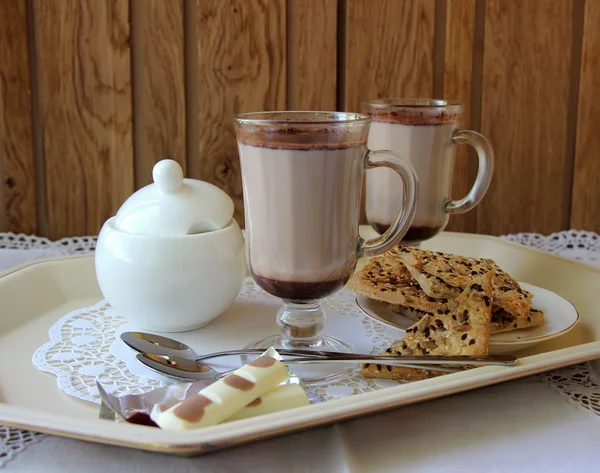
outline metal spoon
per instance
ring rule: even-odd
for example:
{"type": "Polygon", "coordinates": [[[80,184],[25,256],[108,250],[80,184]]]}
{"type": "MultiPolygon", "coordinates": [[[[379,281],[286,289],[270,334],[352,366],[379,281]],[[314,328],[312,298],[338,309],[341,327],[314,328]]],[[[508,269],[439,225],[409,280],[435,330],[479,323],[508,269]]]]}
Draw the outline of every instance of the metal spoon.
{"type": "MultiPolygon", "coordinates": [[[[222,372],[217,371],[207,364],[193,360],[165,355],[147,354],[140,354],[136,355],[137,360],[157,373],[181,380],[187,381],[192,380],[215,379],[222,377],[236,370],[237,368],[232,369],[222,372]]],[[[356,360],[339,360],[337,359],[298,358],[290,360],[282,360],[286,364],[306,364],[320,362],[332,363],[333,362],[349,363],[356,362],[356,360]]],[[[433,369],[444,372],[451,373],[462,371],[462,369],[458,369],[439,367],[433,367],[426,365],[399,364],[397,358],[392,364],[411,368],[426,369],[433,369]]]]}
{"type": "MultiPolygon", "coordinates": [[[[373,363],[391,366],[400,366],[410,368],[425,369],[451,373],[463,370],[438,365],[495,364],[512,365],[515,361],[494,362],[490,363],[488,357],[456,356],[452,357],[438,356],[405,356],[401,357],[391,356],[345,355],[331,358],[322,358],[300,357],[282,360],[286,364],[346,363],[373,363]]],[[[136,355],[137,360],[151,369],[160,373],[180,379],[208,379],[223,375],[233,370],[223,373],[219,373],[208,365],[191,359],[147,353],[136,355]]],[[[505,358],[514,358],[507,355],[505,358]]]]}
{"type": "MultiPolygon", "coordinates": [[[[261,354],[266,350],[263,349],[251,349],[231,350],[218,352],[202,355],[197,354],[192,348],[185,344],[170,338],[143,332],[123,332],[121,336],[122,341],[131,348],[140,353],[151,353],[189,359],[198,361],[225,356],[261,354]]],[[[347,354],[337,352],[327,351],[295,349],[291,350],[277,348],[279,355],[292,356],[302,355],[302,356],[318,358],[339,356],[347,354]]]]}
{"type": "MultiPolygon", "coordinates": [[[[514,365],[518,359],[512,355],[478,356],[403,356],[402,361],[398,363],[398,357],[392,356],[377,356],[362,354],[347,354],[338,352],[307,350],[287,350],[277,348],[278,353],[283,355],[308,358],[312,360],[319,359],[331,362],[335,360],[348,362],[352,361],[360,363],[365,359],[375,360],[370,362],[390,365],[400,363],[403,367],[408,362],[421,365],[432,365],[436,364],[453,365],[514,365]]],[[[142,332],[124,332],[120,337],[129,347],[143,354],[152,354],[156,356],[165,356],[174,359],[184,359],[198,362],[212,358],[224,356],[251,354],[262,354],[264,349],[247,349],[216,352],[200,356],[191,348],[185,344],[169,338],[142,332]]]]}

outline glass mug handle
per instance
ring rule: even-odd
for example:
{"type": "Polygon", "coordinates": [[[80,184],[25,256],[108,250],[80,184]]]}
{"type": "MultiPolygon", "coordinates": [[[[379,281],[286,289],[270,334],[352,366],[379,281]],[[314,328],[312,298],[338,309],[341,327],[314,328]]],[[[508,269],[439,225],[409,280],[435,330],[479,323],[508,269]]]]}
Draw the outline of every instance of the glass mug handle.
{"type": "Polygon", "coordinates": [[[450,214],[457,214],[464,213],[472,209],[478,205],[488,190],[493,175],[494,157],[493,149],[490,143],[483,135],[471,130],[459,130],[453,135],[452,140],[455,144],[469,144],[476,150],[478,157],[478,172],[474,184],[466,196],[459,200],[453,200],[449,199],[443,204],[444,211],[450,214]]]}
{"type": "Polygon", "coordinates": [[[364,167],[365,171],[376,168],[385,167],[394,170],[401,177],[403,185],[403,205],[399,210],[392,224],[385,233],[373,239],[365,240],[359,237],[358,244],[358,257],[367,256],[371,256],[384,253],[398,243],[408,230],[412,222],[415,215],[419,186],[417,176],[410,162],[391,151],[385,150],[378,150],[376,151],[368,150],[364,162],[364,167]],[[381,155],[387,155],[387,160],[382,159],[381,155]]]}

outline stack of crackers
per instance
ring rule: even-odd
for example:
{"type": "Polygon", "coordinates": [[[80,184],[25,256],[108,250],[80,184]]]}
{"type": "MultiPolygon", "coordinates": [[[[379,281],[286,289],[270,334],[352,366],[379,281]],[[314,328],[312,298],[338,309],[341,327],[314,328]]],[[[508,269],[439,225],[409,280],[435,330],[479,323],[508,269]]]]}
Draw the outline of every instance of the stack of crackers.
{"type": "MultiPolygon", "coordinates": [[[[393,310],[415,320],[415,324],[407,329],[405,337],[392,345],[384,354],[389,355],[472,355],[483,356],[488,354],[490,334],[535,327],[544,323],[543,312],[531,308],[532,295],[520,287],[518,283],[491,259],[480,259],[423,250],[412,247],[399,246],[380,256],[372,258],[369,263],[353,276],[349,282],[349,287],[360,294],[373,299],[391,304],[393,310]]],[[[434,371],[378,365],[364,365],[362,371],[363,376],[407,380],[423,379],[444,373],[434,371]]]]}

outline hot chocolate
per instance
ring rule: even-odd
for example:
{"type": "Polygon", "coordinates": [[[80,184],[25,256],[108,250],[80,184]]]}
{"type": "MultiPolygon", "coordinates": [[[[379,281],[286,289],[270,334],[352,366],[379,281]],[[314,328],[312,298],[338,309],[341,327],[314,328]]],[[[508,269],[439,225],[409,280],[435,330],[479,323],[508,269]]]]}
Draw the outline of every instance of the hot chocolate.
{"type": "Polygon", "coordinates": [[[291,301],[308,301],[323,298],[341,289],[354,271],[356,260],[356,239],[358,232],[360,194],[355,191],[361,184],[366,141],[329,142],[322,136],[303,137],[293,134],[295,141],[285,139],[281,132],[279,140],[253,140],[251,136],[241,136],[239,149],[243,178],[248,250],[251,254],[249,265],[257,283],[270,294],[291,301]]]}
{"type": "MultiPolygon", "coordinates": [[[[267,292],[283,300],[276,317],[279,333],[255,342],[250,347],[264,349],[275,347],[327,350],[347,353],[354,351],[353,347],[341,340],[321,334],[327,319],[319,301],[342,288],[352,275],[359,257],[383,253],[392,247],[406,231],[414,215],[418,185],[415,172],[407,161],[393,154],[366,148],[370,119],[367,115],[344,112],[278,111],[240,114],[236,118],[236,134],[241,164],[246,228],[246,252],[248,266],[255,282],[267,292]],[[363,174],[381,164],[393,169],[401,176],[407,190],[407,201],[397,212],[390,234],[385,238],[362,239],[359,233],[360,206],[363,174]]],[[[328,373],[302,374],[304,382],[332,380],[346,369],[333,366],[328,373]]]]}
{"type": "MultiPolygon", "coordinates": [[[[434,111],[426,113],[410,110],[401,112],[374,113],[368,141],[369,148],[390,149],[411,162],[419,179],[420,187],[415,217],[411,226],[402,241],[406,243],[424,241],[434,236],[446,226],[449,217],[442,207],[451,194],[452,178],[454,166],[454,146],[452,136],[457,127],[457,115],[441,111],[434,111]]],[[[391,224],[397,211],[403,204],[403,189],[402,182],[394,172],[383,167],[367,173],[366,212],[368,221],[378,233],[384,232],[391,224]]]]}

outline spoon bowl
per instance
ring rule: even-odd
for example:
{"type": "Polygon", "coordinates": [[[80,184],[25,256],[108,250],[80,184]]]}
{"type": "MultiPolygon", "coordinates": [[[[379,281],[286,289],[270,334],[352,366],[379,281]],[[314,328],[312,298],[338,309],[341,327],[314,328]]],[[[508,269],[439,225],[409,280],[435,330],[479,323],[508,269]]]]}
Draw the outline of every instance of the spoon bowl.
{"type": "Polygon", "coordinates": [[[152,353],[156,355],[163,355],[184,358],[194,360],[200,357],[192,348],[185,344],[170,338],[158,335],[142,332],[123,332],[120,337],[123,342],[130,348],[139,353],[152,353]]]}
{"type": "Polygon", "coordinates": [[[192,380],[198,380],[215,379],[230,372],[220,373],[210,366],[204,363],[198,362],[192,359],[181,358],[176,356],[171,356],[159,354],[145,353],[136,355],[137,360],[152,370],[160,374],[174,378],[187,381],[192,380]]]}
{"type": "MultiPolygon", "coordinates": [[[[122,341],[130,348],[140,353],[152,353],[156,355],[163,355],[182,358],[199,361],[225,356],[262,354],[264,349],[251,349],[231,350],[223,351],[200,355],[187,345],[171,338],[144,332],[125,332],[121,334],[122,341]]],[[[338,356],[343,356],[346,354],[337,352],[325,351],[296,349],[288,350],[279,348],[278,353],[283,356],[304,356],[314,358],[332,358],[338,356]]]]}

